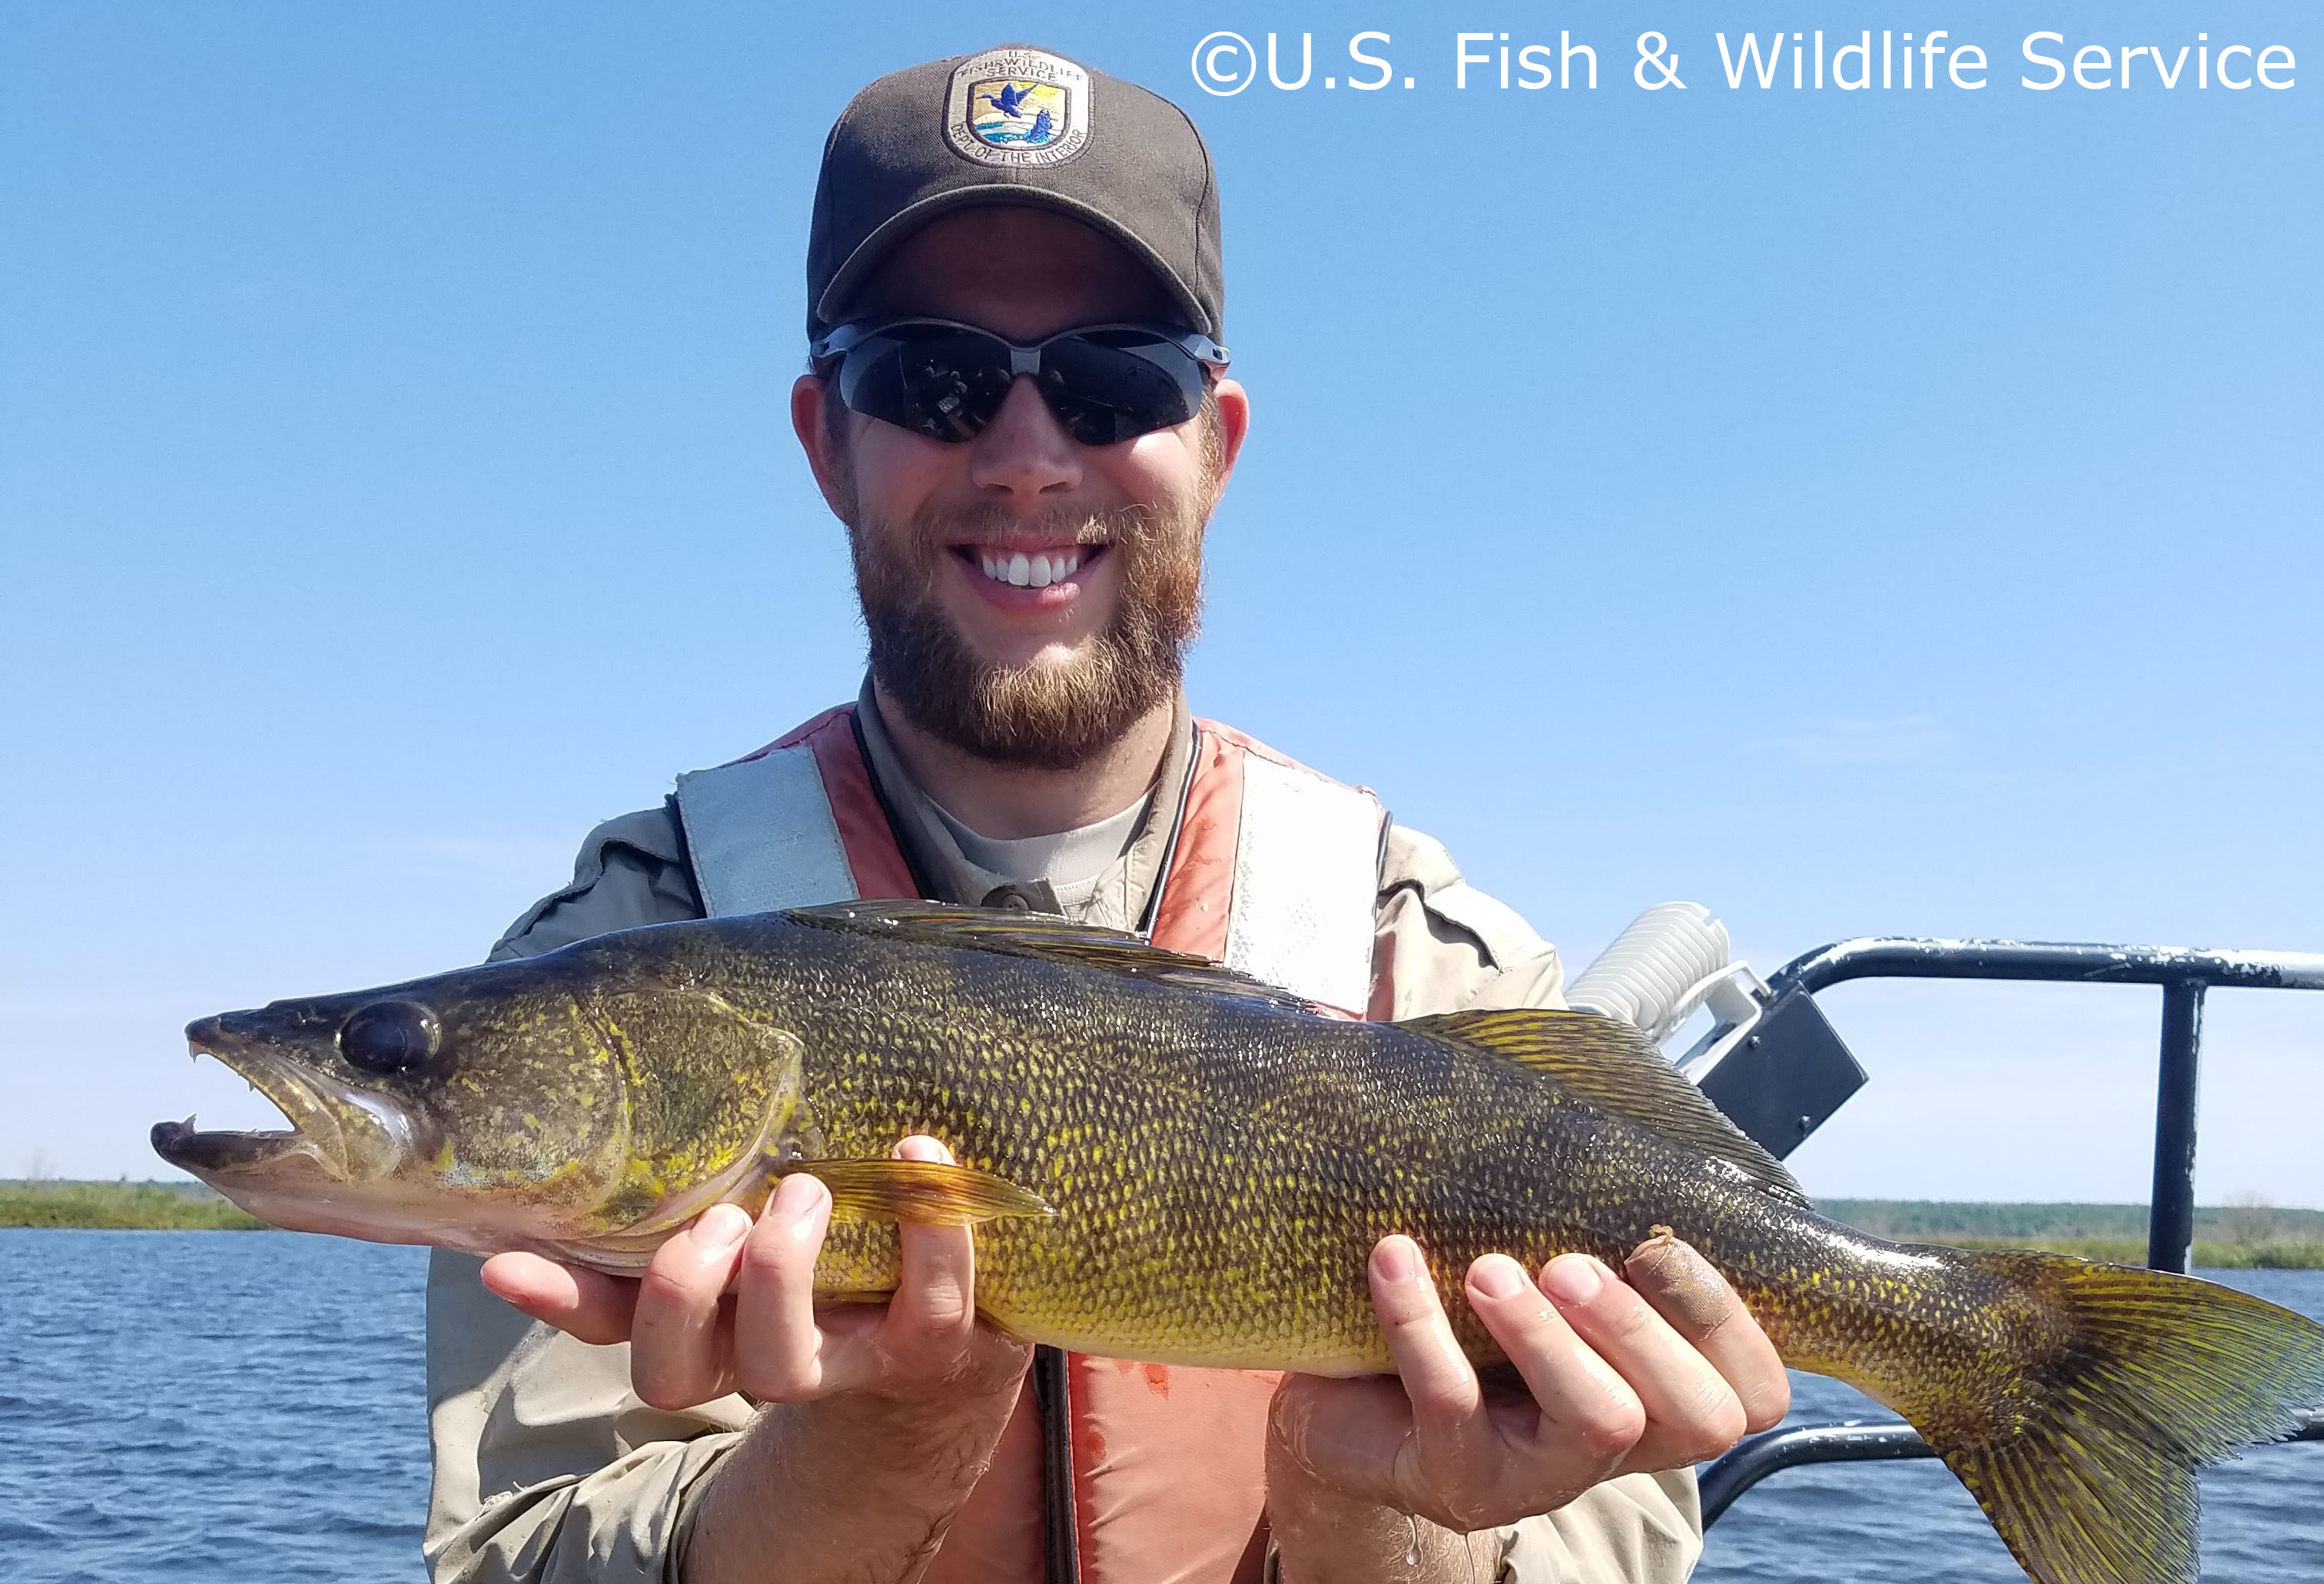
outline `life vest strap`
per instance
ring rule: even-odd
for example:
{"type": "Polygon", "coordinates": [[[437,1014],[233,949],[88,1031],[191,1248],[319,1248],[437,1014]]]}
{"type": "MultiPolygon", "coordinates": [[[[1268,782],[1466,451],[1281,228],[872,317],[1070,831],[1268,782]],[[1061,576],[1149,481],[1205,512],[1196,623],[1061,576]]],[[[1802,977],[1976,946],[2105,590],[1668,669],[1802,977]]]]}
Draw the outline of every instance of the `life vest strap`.
{"type": "Polygon", "coordinates": [[[695,877],[708,915],[726,916],[853,899],[859,890],[812,745],[802,742],[714,769],[678,777],[677,801],[695,877]]]}

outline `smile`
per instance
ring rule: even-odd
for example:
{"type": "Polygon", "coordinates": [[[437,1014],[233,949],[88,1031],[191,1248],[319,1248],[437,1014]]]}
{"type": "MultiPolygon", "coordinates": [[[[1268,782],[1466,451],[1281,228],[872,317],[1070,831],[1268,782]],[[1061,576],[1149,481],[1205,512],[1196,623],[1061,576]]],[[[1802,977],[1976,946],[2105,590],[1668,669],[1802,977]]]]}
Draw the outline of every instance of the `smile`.
{"type": "Polygon", "coordinates": [[[1044,588],[1067,581],[1085,561],[1102,552],[1103,546],[1060,546],[1032,552],[1001,546],[966,545],[955,548],[964,559],[976,566],[986,578],[997,584],[1021,588],[1044,588]]]}

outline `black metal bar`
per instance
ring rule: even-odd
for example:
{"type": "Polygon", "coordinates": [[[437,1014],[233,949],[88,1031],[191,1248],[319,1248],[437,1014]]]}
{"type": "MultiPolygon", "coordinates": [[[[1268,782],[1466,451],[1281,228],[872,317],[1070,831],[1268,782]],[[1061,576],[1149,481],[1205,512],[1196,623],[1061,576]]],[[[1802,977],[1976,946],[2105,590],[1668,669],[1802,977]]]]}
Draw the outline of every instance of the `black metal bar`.
{"type": "Polygon", "coordinates": [[[2201,980],[2185,980],[2164,987],[2163,997],[2147,1262],[2151,1268],[2184,1274],[2190,1263],[2193,1228],[2198,1085],[2201,1019],[2206,986],[2201,980]]]}
{"type": "Polygon", "coordinates": [[[1849,1423],[1781,1428],[1748,1438],[1698,1472],[1703,1527],[1711,1526],[1739,1496],[1764,1478],[1786,1469],[1826,1462],[1922,1459],[1938,1456],[1934,1449],[1906,1423],[1849,1423]]]}
{"type": "MultiPolygon", "coordinates": [[[[2128,946],[2093,944],[1863,937],[1828,944],[1792,961],[1767,981],[1772,1003],[1796,990],[1809,995],[1846,981],[1868,978],[1927,978],[2085,983],[2152,983],[2164,990],[2148,1259],[2153,1268],[2184,1273],[2192,1242],[2197,1095],[2203,1002],[2210,986],[2324,990],[2324,954],[2128,946]]],[[[1703,1522],[1706,1528],[1757,1482],[1784,1469],[1825,1462],[1928,1458],[1937,1454],[1908,1425],[1849,1423],[1800,1426],[1752,1436],[1699,1471],[1703,1522]]],[[[2288,1440],[2324,1442],[2324,1409],[2319,1409],[2288,1440]]]]}
{"type": "Polygon", "coordinates": [[[2171,985],[2189,981],[2218,988],[2324,990],[2324,953],[2210,950],[2071,943],[1863,937],[1829,944],[1798,957],[1770,978],[1771,991],[1796,985],[1813,992],[1847,981],[1869,977],[1935,978],[2171,985]]]}
{"type": "MultiPolygon", "coordinates": [[[[1800,1426],[1767,1432],[1747,1439],[1698,1472],[1703,1527],[1707,1530],[1740,1496],[1765,1478],[1785,1469],[1831,1462],[1896,1460],[1933,1458],[1939,1454],[1907,1424],[1853,1423],[1800,1426]]],[[[2324,1410],[2319,1410],[2286,1440],[2324,1443],[2324,1410]]]]}

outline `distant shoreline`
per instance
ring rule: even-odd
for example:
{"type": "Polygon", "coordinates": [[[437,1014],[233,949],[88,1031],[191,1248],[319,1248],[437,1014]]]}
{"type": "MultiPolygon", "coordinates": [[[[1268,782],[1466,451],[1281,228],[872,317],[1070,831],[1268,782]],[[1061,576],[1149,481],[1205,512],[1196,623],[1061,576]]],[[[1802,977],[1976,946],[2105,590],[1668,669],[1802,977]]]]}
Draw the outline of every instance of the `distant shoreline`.
{"type": "Polygon", "coordinates": [[[198,1183],[106,1182],[0,1180],[0,1228],[167,1230],[265,1230],[271,1228],[198,1183]]]}
{"type": "MultiPolygon", "coordinates": [[[[1896,1201],[1831,1198],[1819,1202],[1820,1213],[1890,1239],[1976,1248],[2037,1248],[2109,1263],[2136,1265],[2145,1261],[2147,1207],[2143,1204],[1896,1201]]],[[[2324,1211],[2255,1205],[2197,1207],[2191,1265],[2205,1268],[2324,1269],[2324,1211]]]]}
{"type": "MultiPolygon", "coordinates": [[[[1821,1202],[1821,1213],[1888,1239],[1971,1248],[2034,1248],[2124,1265],[2144,1262],[2146,1207],[2135,1204],[2038,1203],[1832,1199],[1821,1202]]],[[[0,1228],[261,1230],[271,1229],[200,1183],[0,1180],[0,1228]]],[[[2324,1211],[2255,1206],[2199,1207],[2192,1263],[2206,1268],[2324,1268],[2324,1211]]]]}

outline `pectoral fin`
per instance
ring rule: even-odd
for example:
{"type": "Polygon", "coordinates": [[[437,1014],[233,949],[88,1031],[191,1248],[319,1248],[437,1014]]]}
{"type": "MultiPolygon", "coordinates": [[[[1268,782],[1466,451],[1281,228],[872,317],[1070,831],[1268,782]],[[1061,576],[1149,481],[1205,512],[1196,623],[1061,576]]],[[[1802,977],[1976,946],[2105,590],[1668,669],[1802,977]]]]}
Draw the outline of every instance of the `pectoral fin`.
{"type": "Polygon", "coordinates": [[[872,1221],[906,1221],[945,1226],[973,1225],[1003,1218],[1053,1216],[1055,1210],[1038,1195],[986,1172],[950,1164],[888,1158],[826,1160],[799,1163],[785,1174],[809,1174],[823,1182],[832,1195],[835,1218],[872,1221]]]}

